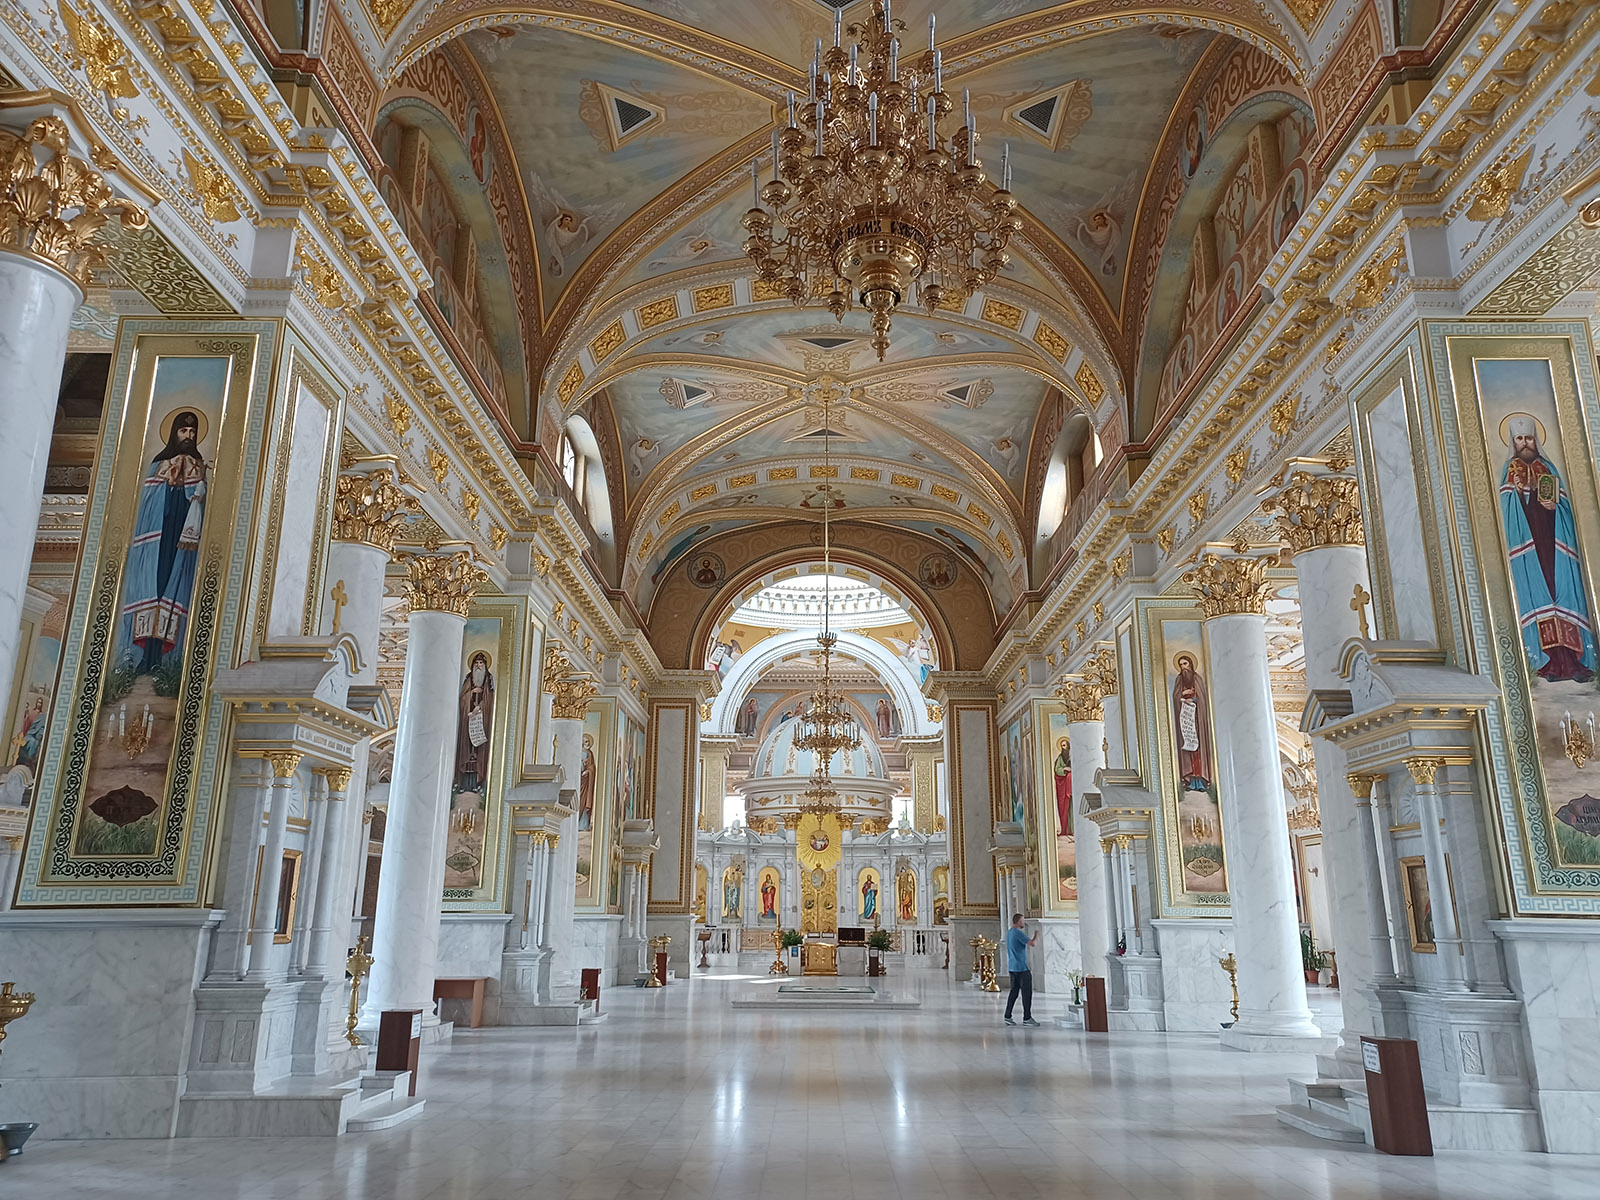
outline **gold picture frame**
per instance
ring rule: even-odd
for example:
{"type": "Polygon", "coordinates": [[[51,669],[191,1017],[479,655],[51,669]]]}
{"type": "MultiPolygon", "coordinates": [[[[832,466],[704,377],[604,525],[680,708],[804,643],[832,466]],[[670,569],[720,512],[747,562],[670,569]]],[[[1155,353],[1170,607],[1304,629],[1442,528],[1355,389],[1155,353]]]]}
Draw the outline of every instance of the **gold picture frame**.
{"type": "Polygon", "coordinates": [[[1432,954],[1437,952],[1431,912],[1431,896],[1429,891],[1424,856],[1416,855],[1399,858],[1406,907],[1408,932],[1412,952],[1432,954]]]}
{"type": "MultiPolygon", "coordinates": [[[[287,944],[292,941],[294,924],[298,901],[298,892],[301,880],[300,870],[303,852],[299,849],[285,849],[280,867],[280,885],[273,940],[275,944],[287,944]]],[[[250,926],[254,928],[258,904],[264,847],[258,847],[257,866],[252,897],[250,926]]],[[[247,944],[253,939],[247,936],[247,944]]]]}

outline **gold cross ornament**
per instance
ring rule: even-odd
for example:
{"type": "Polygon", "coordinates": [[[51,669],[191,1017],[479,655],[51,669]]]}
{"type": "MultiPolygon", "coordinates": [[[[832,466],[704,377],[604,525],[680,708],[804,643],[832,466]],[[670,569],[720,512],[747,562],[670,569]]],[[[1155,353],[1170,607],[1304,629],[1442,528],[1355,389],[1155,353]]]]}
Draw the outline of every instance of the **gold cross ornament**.
{"type": "Polygon", "coordinates": [[[1372,597],[1359,582],[1355,586],[1354,592],[1349,607],[1358,617],[1361,639],[1370,639],[1371,635],[1366,610],[1366,606],[1372,597]]]}
{"type": "Polygon", "coordinates": [[[336,634],[340,633],[342,628],[342,609],[349,599],[344,586],[344,579],[339,579],[329,594],[335,605],[332,622],[332,632],[336,634]]]}

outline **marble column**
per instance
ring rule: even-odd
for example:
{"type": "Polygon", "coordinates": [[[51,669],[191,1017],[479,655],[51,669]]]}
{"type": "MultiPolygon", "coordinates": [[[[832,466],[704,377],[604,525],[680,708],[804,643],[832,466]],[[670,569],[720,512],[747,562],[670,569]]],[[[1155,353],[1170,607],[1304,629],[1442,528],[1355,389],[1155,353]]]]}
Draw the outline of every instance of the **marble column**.
{"type": "Polygon", "coordinates": [[[340,912],[344,895],[341,885],[348,854],[349,828],[347,795],[352,773],[349,768],[329,768],[319,773],[325,776],[326,790],[322,803],[325,810],[322,844],[318,859],[313,910],[303,973],[309,976],[326,978],[333,965],[336,924],[346,915],[340,912]]]}
{"type": "Polygon", "coordinates": [[[1194,588],[1205,616],[1207,664],[1211,680],[1228,682],[1211,690],[1212,722],[1238,968],[1240,1014],[1236,1025],[1224,1032],[1224,1044],[1246,1049],[1302,1049],[1295,1040],[1322,1038],[1307,1005],[1301,958],[1292,860],[1283,794],[1265,634],[1264,603],[1270,589],[1265,574],[1271,559],[1207,547],[1184,580],[1194,588]]]}
{"type": "MultiPolygon", "coordinates": [[[[20,620],[40,509],[52,431],[73,312],[82,301],[91,241],[113,211],[126,227],[143,228],[149,221],[142,207],[114,196],[97,165],[76,154],[74,131],[64,118],[76,113],[49,102],[30,108],[52,110],[28,122],[24,130],[0,129],[0,147],[9,162],[0,192],[13,217],[0,241],[0,379],[0,477],[6,484],[0,491],[0,696],[10,695],[20,644],[20,620]]],[[[20,109],[9,119],[28,120],[20,109]]]]}
{"type": "Polygon", "coordinates": [[[1376,778],[1371,775],[1350,774],[1347,778],[1353,801],[1358,833],[1361,841],[1360,852],[1361,884],[1371,902],[1365,906],[1366,932],[1372,969],[1372,983],[1380,987],[1392,987],[1398,984],[1391,931],[1373,809],[1372,793],[1376,778]]]}
{"type": "Polygon", "coordinates": [[[1424,860],[1441,980],[1436,986],[1440,990],[1465,992],[1467,988],[1461,936],[1457,921],[1448,864],[1442,808],[1436,785],[1437,772],[1446,766],[1441,758],[1413,757],[1405,762],[1415,786],[1416,812],[1423,844],[1424,860]]]}
{"type": "Polygon", "coordinates": [[[1102,693],[1093,683],[1071,680],[1058,691],[1065,705],[1072,767],[1072,815],[1078,891],[1078,921],[1081,968],[1084,974],[1104,977],[1108,970],[1107,956],[1112,950],[1110,895],[1097,828],[1084,813],[1084,794],[1096,790],[1095,775],[1105,767],[1106,724],[1102,693]]]}
{"type": "Polygon", "coordinates": [[[406,555],[409,577],[406,585],[411,611],[372,948],[374,961],[361,1026],[375,1027],[383,1010],[422,1010],[426,1024],[437,1024],[432,996],[443,894],[439,885],[448,809],[465,620],[473,592],[487,579],[466,553],[406,555]]]}
{"type": "MultiPolygon", "coordinates": [[[[1302,729],[1315,736],[1317,725],[1338,717],[1348,708],[1346,685],[1340,669],[1344,646],[1352,639],[1369,637],[1365,614],[1369,580],[1359,486],[1343,462],[1297,458],[1288,462],[1264,504],[1292,557],[1296,573],[1308,688],[1313,699],[1302,729]]],[[[1378,964],[1370,937],[1373,912],[1381,914],[1382,896],[1369,879],[1367,859],[1371,849],[1370,806],[1352,793],[1344,748],[1324,738],[1314,738],[1314,756],[1332,944],[1337,960],[1347,1069],[1355,1064],[1359,1035],[1377,1032],[1376,1015],[1368,1003],[1378,964]]]]}
{"type": "Polygon", "coordinates": [[[575,998],[578,977],[573,958],[574,921],[576,902],[576,878],[579,790],[584,751],[583,740],[587,703],[597,689],[587,675],[559,680],[554,691],[551,726],[554,738],[554,761],[562,771],[561,800],[575,812],[549,833],[542,935],[539,942],[540,952],[538,998],[540,1003],[565,1002],[575,998]]]}
{"type": "Polygon", "coordinates": [[[317,901],[321,891],[321,878],[328,855],[327,839],[329,835],[328,785],[323,771],[313,769],[310,789],[307,795],[306,812],[309,822],[304,850],[299,866],[298,898],[296,903],[291,938],[288,973],[293,976],[305,976],[317,901]]]}
{"type": "Polygon", "coordinates": [[[12,895],[16,885],[17,876],[21,866],[23,839],[21,834],[0,834],[0,912],[10,911],[12,904],[12,895]]]}
{"type": "Polygon", "coordinates": [[[246,978],[253,981],[266,981],[274,974],[271,963],[276,932],[276,915],[280,898],[282,872],[281,868],[287,836],[287,822],[301,755],[290,750],[265,754],[273,769],[265,839],[262,848],[252,917],[250,922],[249,965],[246,978]]]}

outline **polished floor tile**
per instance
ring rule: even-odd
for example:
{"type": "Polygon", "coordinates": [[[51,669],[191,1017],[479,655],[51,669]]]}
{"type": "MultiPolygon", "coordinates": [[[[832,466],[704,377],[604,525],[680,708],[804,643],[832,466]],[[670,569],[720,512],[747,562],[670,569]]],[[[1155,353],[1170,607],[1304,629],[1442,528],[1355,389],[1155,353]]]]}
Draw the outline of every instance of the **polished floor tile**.
{"type": "MultiPolygon", "coordinates": [[[[33,1200],[178,1197],[187,1200],[316,1200],[371,1196],[391,1200],[588,1200],[1002,1198],[1006,1200],[1429,1200],[1552,1200],[1600,1195],[1600,1160],[1534,1155],[1444,1153],[1433,1159],[1394,1159],[1365,1148],[1325,1143],[1277,1125],[1272,1109],[1287,1098],[1286,1075],[1313,1072],[1309,1058],[1224,1052],[1210,1036],[1126,1034],[1094,1037],[1052,1028],[1007,1028],[999,1020],[1003,999],[952,986],[932,973],[895,978],[893,987],[918,991],[925,1004],[917,1011],[788,1013],[731,1009],[732,995],[768,982],[722,973],[655,990],[608,990],[606,1023],[581,1029],[488,1029],[461,1032],[450,1047],[427,1049],[419,1092],[429,1099],[422,1119],[390,1131],[334,1139],[32,1142],[24,1159],[0,1167],[0,1194],[33,1200]]],[[[1046,1016],[1061,1002],[1040,997],[1046,1016]]]]}

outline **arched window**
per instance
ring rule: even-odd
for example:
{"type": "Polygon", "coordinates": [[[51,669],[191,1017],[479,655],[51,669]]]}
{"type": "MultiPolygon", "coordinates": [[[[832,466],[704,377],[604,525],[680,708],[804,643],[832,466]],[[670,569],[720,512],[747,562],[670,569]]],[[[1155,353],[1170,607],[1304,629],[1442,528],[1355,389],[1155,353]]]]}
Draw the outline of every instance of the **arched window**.
{"type": "Polygon", "coordinates": [[[563,434],[560,441],[560,468],[563,476],[580,504],[587,508],[585,493],[586,461],[577,451],[570,436],[563,434]]]}

